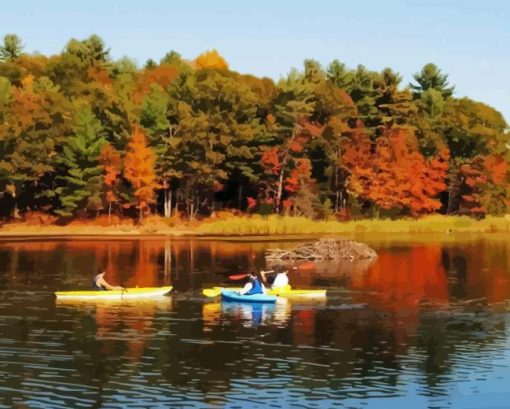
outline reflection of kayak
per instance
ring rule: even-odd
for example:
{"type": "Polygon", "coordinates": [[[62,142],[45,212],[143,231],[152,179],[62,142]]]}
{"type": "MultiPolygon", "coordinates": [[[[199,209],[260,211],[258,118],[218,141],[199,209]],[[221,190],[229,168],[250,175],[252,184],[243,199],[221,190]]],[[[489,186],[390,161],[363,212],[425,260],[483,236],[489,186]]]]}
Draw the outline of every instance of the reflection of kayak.
{"type": "Polygon", "coordinates": [[[58,300],[123,300],[144,299],[156,297],[164,295],[172,289],[172,286],[167,286],[163,287],[129,288],[125,290],[99,291],[70,291],[56,292],[55,294],[58,300]]]}
{"type": "Polygon", "coordinates": [[[275,306],[278,303],[264,303],[258,302],[254,303],[242,302],[221,302],[221,310],[223,317],[233,320],[240,319],[243,321],[243,326],[248,327],[256,327],[264,323],[272,323],[272,317],[274,316],[275,306]]]}
{"type": "MultiPolygon", "coordinates": [[[[301,289],[292,289],[291,286],[287,286],[279,289],[268,289],[267,292],[268,295],[273,295],[283,297],[315,298],[322,298],[326,297],[326,290],[301,289]]],[[[222,287],[211,287],[213,288],[204,289],[203,294],[208,297],[215,297],[221,294],[222,287]]],[[[223,290],[230,291],[239,291],[241,288],[223,288],[223,290]]]]}
{"type": "Polygon", "coordinates": [[[112,312],[121,310],[126,311],[132,311],[138,313],[144,314],[144,311],[155,311],[161,309],[165,311],[170,310],[172,302],[172,297],[168,296],[156,296],[149,298],[114,299],[94,298],[55,298],[55,304],[59,307],[86,308],[90,307],[105,308],[112,312]]]}
{"type": "Polygon", "coordinates": [[[221,289],[222,300],[226,301],[237,302],[260,303],[275,303],[277,298],[277,297],[273,295],[261,294],[245,295],[241,295],[234,291],[224,290],[226,289],[221,289]]]}

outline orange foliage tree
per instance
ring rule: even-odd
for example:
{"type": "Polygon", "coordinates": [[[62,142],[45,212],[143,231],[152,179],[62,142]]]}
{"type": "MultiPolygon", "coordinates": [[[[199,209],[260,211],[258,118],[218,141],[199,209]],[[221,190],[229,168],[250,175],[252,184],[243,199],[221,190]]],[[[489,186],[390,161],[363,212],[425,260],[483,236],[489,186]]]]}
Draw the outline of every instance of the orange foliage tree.
{"type": "Polygon", "coordinates": [[[449,158],[447,147],[442,147],[436,156],[428,160],[419,152],[417,139],[413,131],[404,128],[397,127],[387,130],[378,140],[374,170],[374,185],[371,190],[370,198],[383,209],[399,208],[406,209],[414,216],[425,213],[429,213],[439,209],[441,205],[437,195],[446,189],[445,181],[448,167],[447,162],[449,158]]]}
{"type": "Polygon", "coordinates": [[[224,58],[219,54],[217,50],[213,49],[214,50],[204,52],[195,59],[195,64],[198,69],[211,68],[228,69],[228,64],[224,58]]]}
{"type": "Polygon", "coordinates": [[[154,203],[154,190],[159,187],[156,181],[156,177],[154,168],[155,164],[155,156],[152,150],[147,144],[147,140],[145,134],[141,128],[135,125],[129,142],[127,148],[127,152],[124,163],[124,175],[131,184],[134,190],[134,195],[137,199],[140,219],[142,219],[144,210],[148,208],[149,204],[154,203]]]}
{"type": "Polygon", "coordinates": [[[436,196],[446,189],[445,181],[448,168],[449,150],[445,147],[441,147],[435,157],[427,159],[419,152],[417,139],[413,131],[405,128],[395,127],[390,129],[386,129],[382,135],[377,138],[374,151],[372,152],[370,140],[361,130],[354,131],[351,138],[344,143],[344,150],[343,159],[344,165],[349,172],[348,184],[351,194],[371,202],[379,209],[389,210],[398,209],[407,211],[414,216],[425,213],[429,213],[439,209],[442,205],[436,196]]]}
{"type": "Polygon", "coordinates": [[[316,193],[314,192],[315,180],[311,178],[312,165],[310,160],[306,158],[300,158],[294,160],[294,168],[290,171],[289,175],[285,180],[284,188],[287,194],[287,199],[283,201],[283,206],[287,211],[294,210],[294,214],[298,213],[308,217],[312,217],[317,216],[314,207],[314,203],[316,200],[316,193]]]}
{"type": "Polygon", "coordinates": [[[118,197],[116,193],[116,189],[119,183],[119,176],[121,169],[121,157],[119,152],[110,144],[106,144],[102,149],[99,159],[100,163],[103,167],[104,171],[103,181],[106,189],[105,200],[108,206],[108,221],[110,221],[112,204],[119,201],[118,197]]]}

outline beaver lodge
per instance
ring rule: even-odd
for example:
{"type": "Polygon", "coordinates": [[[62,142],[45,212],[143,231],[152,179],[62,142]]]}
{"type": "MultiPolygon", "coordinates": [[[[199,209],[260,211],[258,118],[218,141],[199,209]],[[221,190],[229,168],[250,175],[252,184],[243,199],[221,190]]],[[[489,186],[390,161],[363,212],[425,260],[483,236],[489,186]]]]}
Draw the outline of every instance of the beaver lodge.
{"type": "Polygon", "coordinates": [[[308,260],[317,262],[346,260],[351,261],[372,260],[377,257],[377,252],[365,244],[351,240],[341,239],[321,239],[313,243],[309,243],[298,246],[292,249],[285,250],[279,249],[270,249],[266,250],[266,258],[268,262],[272,264],[279,261],[283,263],[308,260]]]}

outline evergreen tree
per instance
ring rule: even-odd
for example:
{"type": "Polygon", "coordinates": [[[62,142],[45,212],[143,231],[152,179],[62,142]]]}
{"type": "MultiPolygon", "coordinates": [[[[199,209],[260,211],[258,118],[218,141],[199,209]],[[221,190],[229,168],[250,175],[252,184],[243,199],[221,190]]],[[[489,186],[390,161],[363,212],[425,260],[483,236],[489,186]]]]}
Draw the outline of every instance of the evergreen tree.
{"type": "MultiPolygon", "coordinates": [[[[68,124],[64,116],[69,107],[65,100],[61,96],[57,88],[45,77],[36,80],[31,76],[26,76],[21,87],[13,87],[3,96],[5,107],[0,127],[0,172],[5,174],[4,182],[10,186],[10,190],[16,202],[15,213],[17,213],[17,199],[24,190],[32,199],[25,207],[36,208],[35,197],[36,191],[40,191],[38,181],[46,174],[53,172],[56,163],[55,158],[58,147],[63,139],[62,135],[69,131],[68,124]]],[[[0,189],[2,183],[0,179],[0,189]]]]}
{"type": "Polygon", "coordinates": [[[8,34],[4,36],[4,42],[2,46],[0,46],[0,61],[12,61],[20,57],[23,51],[24,46],[23,46],[20,38],[15,34],[8,34]]]}
{"type": "Polygon", "coordinates": [[[333,60],[330,64],[327,69],[327,75],[329,80],[334,86],[347,92],[350,92],[354,79],[354,75],[352,70],[348,69],[345,64],[337,60],[333,60]]]}
{"type": "Polygon", "coordinates": [[[414,90],[417,97],[420,97],[422,93],[430,89],[438,90],[445,99],[449,97],[453,94],[455,87],[448,87],[448,75],[443,73],[435,64],[429,63],[422,68],[421,72],[414,75],[414,79],[418,84],[416,85],[411,83],[410,87],[414,90]]]}
{"type": "Polygon", "coordinates": [[[58,177],[60,184],[56,191],[62,207],[55,213],[65,216],[71,216],[82,210],[99,210],[102,206],[101,196],[102,190],[102,168],[99,162],[99,157],[102,149],[106,142],[103,129],[101,125],[87,104],[80,103],[76,109],[74,130],[74,134],[69,137],[58,160],[63,169],[63,175],[58,177]]]}

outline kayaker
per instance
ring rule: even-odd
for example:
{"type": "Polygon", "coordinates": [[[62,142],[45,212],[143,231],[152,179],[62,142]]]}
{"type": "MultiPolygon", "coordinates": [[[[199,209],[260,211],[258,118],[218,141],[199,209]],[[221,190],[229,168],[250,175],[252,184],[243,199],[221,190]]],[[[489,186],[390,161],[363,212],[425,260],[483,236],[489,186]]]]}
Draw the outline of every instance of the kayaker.
{"type": "Polygon", "coordinates": [[[117,291],[125,290],[123,287],[119,286],[113,286],[108,283],[104,278],[106,271],[101,271],[103,270],[99,269],[98,272],[94,278],[92,286],[94,290],[102,291],[105,290],[119,290],[117,291]]]}
{"type": "Polygon", "coordinates": [[[254,272],[251,272],[251,273],[247,275],[248,281],[245,285],[238,293],[241,295],[265,294],[266,292],[265,288],[261,281],[254,272]]]}
{"type": "MultiPolygon", "coordinates": [[[[282,288],[289,285],[288,270],[286,270],[281,266],[275,266],[274,270],[266,271],[261,271],[261,275],[263,283],[270,285],[272,289],[282,288]],[[272,275],[270,277],[266,277],[267,273],[272,275]]],[[[297,270],[297,268],[293,266],[292,271],[297,270]]]]}

